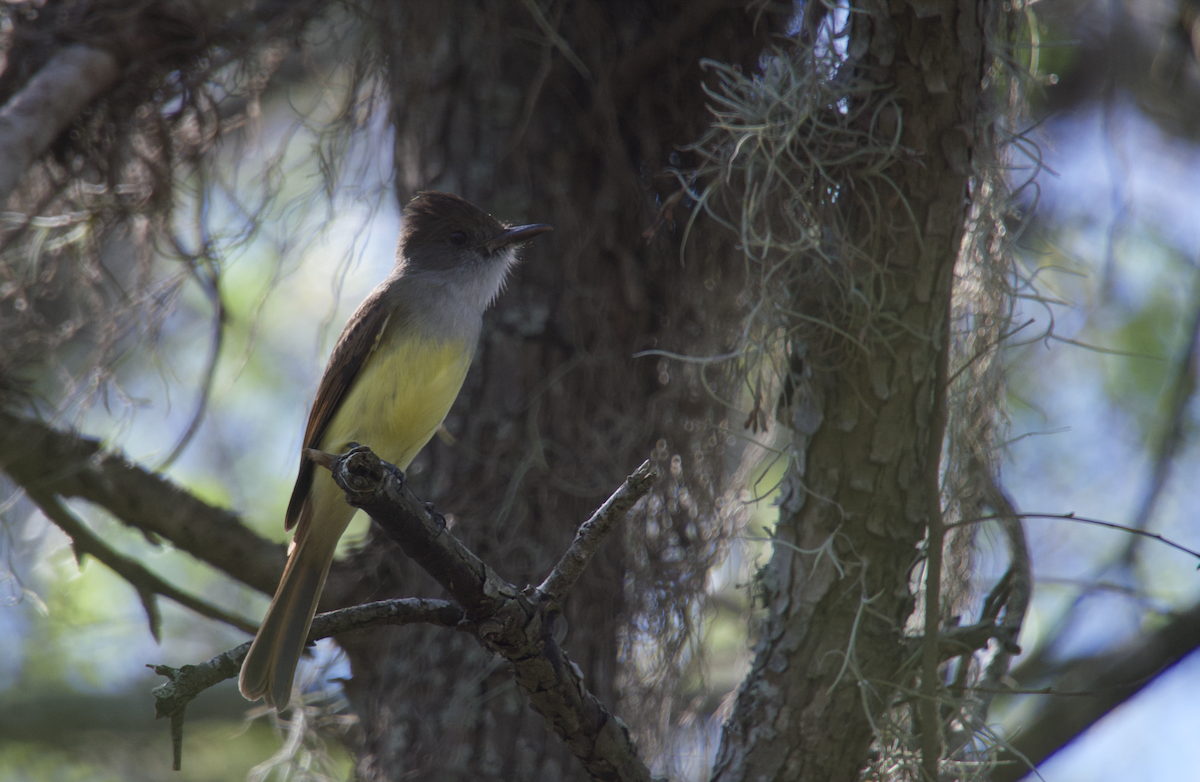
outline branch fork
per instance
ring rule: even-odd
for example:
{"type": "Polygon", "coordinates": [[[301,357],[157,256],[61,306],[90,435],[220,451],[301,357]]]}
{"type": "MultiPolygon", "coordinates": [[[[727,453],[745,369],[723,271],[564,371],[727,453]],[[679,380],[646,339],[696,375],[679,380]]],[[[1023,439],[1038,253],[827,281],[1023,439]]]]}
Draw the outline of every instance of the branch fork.
{"type": "MultiPolygon", "coordinates": [[[[638,755],[626,725],[606,709],[584,684],[582,673],[553,636],[560,602],[585,569],[602,542],[631,507],[646,494],[658,476],[645,461],[592,516],[578,528],[575,539],[540,586],[521,589],[507,582],[449,532],[442,516],[409,489],[400,470],[378,458],[368,447],[356,446],[340,456],[306,449],[305,456],[330,470],[336,483],[345,491],[348,503],[367,512],[389,538],[451,594],[452,601],[407,599],[368,604],[319,615],[314,620],[309,641],[363,627],[391,623],[427,622],[471,633],[487,648],[511,663],[517,683],[525,690],[533,707],[583,764],[593,779],[650,782],[650,773],[638,755]]],[[[171,681],[155,690],[157,716],[170,718],[178,768],[183,714],[188,702],[204,689],[236,674],[249,643],[200,665],[177,668],[151,666],[171,681]]]]}

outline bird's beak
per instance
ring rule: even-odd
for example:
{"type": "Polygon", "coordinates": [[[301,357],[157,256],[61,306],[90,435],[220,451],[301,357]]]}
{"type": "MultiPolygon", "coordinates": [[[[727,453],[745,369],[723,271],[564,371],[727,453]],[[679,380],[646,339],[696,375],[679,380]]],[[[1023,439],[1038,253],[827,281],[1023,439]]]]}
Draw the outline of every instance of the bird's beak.
{"type": "Polygon", "coordinates": [[[508,228],[502,233],[486,242],[486,247],[489,253],[493,253],[502,248],[511,245],[525,242],[539,235],[553,230],[551,226],[544,224],[529,224],[508,228]]]}

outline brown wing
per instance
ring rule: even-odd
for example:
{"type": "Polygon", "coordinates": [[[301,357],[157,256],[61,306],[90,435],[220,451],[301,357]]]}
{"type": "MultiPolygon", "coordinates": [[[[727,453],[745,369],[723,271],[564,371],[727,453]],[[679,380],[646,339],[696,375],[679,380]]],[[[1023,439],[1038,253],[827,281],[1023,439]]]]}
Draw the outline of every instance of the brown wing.
{"type": "MultiPolygon", "coordinates": [[[[376,347],[390,316],[391,308],[383,304],[384,286],[379,286],[360,306],[351,317],[336,344],[318,388],[303,440],[303,448],[319,448],[321,440],[362,368],[376,347]]],[[[285,517],[285,529],[290,530],[296,523],[313,481],[315,464],[302,455],[299,473],[285,517]]]]}

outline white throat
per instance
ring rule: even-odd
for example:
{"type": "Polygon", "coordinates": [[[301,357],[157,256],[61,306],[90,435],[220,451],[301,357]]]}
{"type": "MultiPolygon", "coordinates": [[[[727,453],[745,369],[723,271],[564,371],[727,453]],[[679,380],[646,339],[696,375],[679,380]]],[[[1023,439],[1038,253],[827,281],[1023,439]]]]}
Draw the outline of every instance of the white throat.
{"type": "Polygon", "coordinates": [[[516,262],[516,248],[506,246],[478,264],[450,270],[424,271],[408,276],[405,285],[404,305],[422,313],[418,321],[424,324],[431,335],[473,339],[478,335],[483,313],[495,300],[503,288],[510,270],[516,262]]]}

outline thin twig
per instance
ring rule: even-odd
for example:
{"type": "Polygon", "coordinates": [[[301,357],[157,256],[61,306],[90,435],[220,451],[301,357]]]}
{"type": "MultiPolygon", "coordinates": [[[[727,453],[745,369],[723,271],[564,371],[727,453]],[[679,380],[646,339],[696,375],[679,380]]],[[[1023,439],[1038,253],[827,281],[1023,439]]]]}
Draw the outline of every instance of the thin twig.
{"type": "MultiPolygon", "coordinates": [[[[352,631],[381,626],[421,624],[464,630],[468,629],[461,609],[451,601],[419,598],[405,598],[372,602],[315,615],[308,637],[308,643],[352,631]]],[[[199,664],[175,668],[163,665],[151,666],[156,672],[171,679],[169,683],[161,685],[153,691],[158,718],[168,716],[179,711],[204,690],[238,675],[243,660],[251,645],[249,641],[199,664]]]]}
{"type": "MultiPolygon", "coordinates": [[[[941,662],[937,644],[941,622],[941,587],[946,527],[941,500],[939,465],[941,461],[941,449],[949,419],[948,396],[949,382],[937,382],[930,418],[930,452],[926,469],[927,535],[924,631],[926,639],[922,651],[922,666],[919,710],[921,726],[921,764],[926,778],[931,782],[938,779],[942,747],[942,729],[938,705],[940,679],[938,673],[941,662]]],[[[950,338],[944,334],[938,352],[937,379],[947,378],[950,370],[950,338]]]]}
{"type": "Polygon", "coordinates": [[[648,493],[658,476],[647,459],[625,481],[595,512],[590,518],[579,526],[575,538],[549,575],[537,589],[537,600],[559,602],[587,567],[600,545],[615,526],[638,501],[648,493]]]}
{"type": "Polygon", "coordinates": [[[992,627],[993,636],[999,642],[987,660],[987,655],[980,656],[983,668],[974,684],[968,683],[975,660],[974,653],[983,646],[964,652],[960,661],[953,694],[961,704],[958,719],[961,728],[955,730],[955,752],[961,753],[973,737],[986,733],[987,717],[993,699],[1007,681],[1013,657],[1022,653],[1017,643],[1032,594],[1033,580],[1024,529],[1013,503],[986,466],[976,459],[972,459],[970,468],[975,474],[974,480],[982,486],[980,501],[989,505],[1002,517],[1001,524],[1008,540],[1009,567],[985,599],[979,624],[992,627]]]}
{"type": "Polygon", "coordinates": [[[156,468],[158,472],[164,472],[173,464],[189,445],[198,431],[208,411],[220,356],[225,336],[226,312],[219,288],[219,274],[211,269],[213,263],[211,258],[206,258],[206,268],[210,268],[210,273],[207,277],[200,278],[199,269],[195,270],[194,275],[201,280],[201,284],[213,307],[209,354],[207,358],[203,378],[200,383],[197,401],[188,426],[168,455],[156,468]]]}
{"type": "MultiPolygon", "coordinates": [[[[421,623],[464,630],[462,610],[450,601],[414,598],[406,598],[374,602],[319,614],[314,618],[308,637],[309,642],[355,630],[385,625],[401,625],[421,623]]],[[[197,665],[187,665],[177,668],[165,665],[147,665],[169,681],[152,690],[157,718],[170,717],[174,757],[174,770],[180,770],[181,762],[182,727],[186,708],[199,694],[221,682],[238,676],[243,661],[251,645],[249,641],[197,665]]]]}
{"type": "Polygon", "coordinates": [[[206,617],[229,624],[249,633],[256,633],[257,625],[234,615],[182,591],[159,577],[140,563],[111,549],[52,494],[30,491],[29,496],[42,510],[48,518],[71,538],[77,561],[81,564],[85,555],[92,555],[136,589],[146,611],[151,633],[156,640],[160,640],[161,618],[155,599],[156,595],[166,597],[206,617]]]}
{"type": "MultiPolygon", "coordinates": [[[[1023,625],[1033,590],[1033,576],[1027,541],[1021,518],[1006,491],[989,475],[987,479],[987,502],[1004,517],[1002,523],[1008,542],[1010,564],[1005,578],[1004,617],[1001,624],[1009,634],[1009,646],[1015,646],[1023,625]]],[[[986,672],[986,676],[997,683],[1007,675],[1012,654],[1019,654],[1019,650],[1006,647],[1005,651],[1010,657],[1001,663],[994,659],[986,672]]]]}
{"type": "MultiPolygon", "coordinates": [[[[1076,515],[1072,512],[1060,514],[1028,513],[1016,514],[1015,518],[1022,519],[1044,519],[1073,521],[1122,531],[1151,538],[1200,560],[1200,552],[1189,548],[1173,541],[1159,534],[1129,526],[1115,523],[1076,515]]],[[[965,519],[946,525],[947,529],[966,525],[991,521],[1002,521],[1007,517],[998,514],[970,519],[965,519]]]]}

